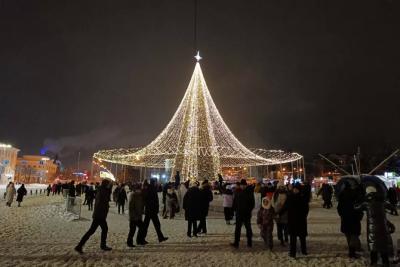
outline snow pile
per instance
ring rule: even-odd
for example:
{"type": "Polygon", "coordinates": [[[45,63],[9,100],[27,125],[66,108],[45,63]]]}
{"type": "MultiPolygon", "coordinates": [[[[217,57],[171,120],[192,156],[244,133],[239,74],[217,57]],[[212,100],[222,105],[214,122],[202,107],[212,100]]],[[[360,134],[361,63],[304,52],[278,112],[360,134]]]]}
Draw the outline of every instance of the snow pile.
{"type": "Polygon", "coordinates": [[[57,203],[55,204],[47,205],[47,209],[46,210],[48,214],[48,216],[52,216],[56,215],[69,222],[80,219],[79,218],[79,215],[73,213],[66,210],[65,205],[65,203],[57,203]]]}

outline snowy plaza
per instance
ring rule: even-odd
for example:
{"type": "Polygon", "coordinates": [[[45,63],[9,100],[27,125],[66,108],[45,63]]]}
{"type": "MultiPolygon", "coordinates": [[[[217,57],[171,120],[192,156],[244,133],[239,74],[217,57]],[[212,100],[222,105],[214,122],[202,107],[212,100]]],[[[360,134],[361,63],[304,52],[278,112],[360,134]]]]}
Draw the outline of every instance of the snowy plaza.
{"type": "MultiPolygon", "coordinates": [[[[243,229],[239,250],[228,245],[233,240],[234,226],[225,224],[218,197],[212,202],[208,222],[208,235],[197,238],[187,238],[186,233],[187,223],[180,214],[172,220],[160,218],[162,230],[169,240],[162,243],[158,242],[153,226],[149,227],[148,245],[131,248],[126,247],[126,239],[129,229],[128,215],[118,215],[115,204],[110,202],[111,207],[108,217],[108,244],[114,249],[110,252],[104,252],[99,249],[100,228],[88,242],[84,249],[85,253],[81,256],[72,249],[89,227],[91,222],[91,212],[87,211],[87,206],[82,206],[82,217],[78,220],[71,220],[65,213],[64,199],[60,196],[41,196],[27,197],[20,208],[16,208],[16,203],[9,209],[2,200],[0,207],[0,266],[187,266],[368,266],[368,253],[366,244],[365,221],[365,215],[362,224],[362,247],[364,251],[360,259],[352,260],[347,257],[347,249],[345,237],[340,232],[340,220],[335,207],[329,210],[322,208],[320,200],[312,200],[308,223],[309,235],[307,239],[309,255],[305,256],[299,254],[297,259],[293,259],[288,256],[288,248],[279,246],[276,236],[276,229],[274,229],[274,251],[269,253],[260,237],[254,215],[252,220],[253,236],[253,248],[247,248],[243,229]]],[[[399,217],[387,216],[395,224],[396,228],[400,227],[399,217]]],[[[395,246],[400,233],[396,231],[392,236],[395,246]]]]}

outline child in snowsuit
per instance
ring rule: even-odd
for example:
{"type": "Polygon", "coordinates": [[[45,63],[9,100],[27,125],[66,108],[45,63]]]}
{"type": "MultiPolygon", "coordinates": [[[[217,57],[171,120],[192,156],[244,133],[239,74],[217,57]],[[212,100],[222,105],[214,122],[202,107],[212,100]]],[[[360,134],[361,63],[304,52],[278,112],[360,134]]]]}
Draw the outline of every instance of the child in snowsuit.
{"type": "Polygon", "coordinates": [[[257,219],[257,223],[260,229],[260,234],[264,241],[266,246],[271,250],[272,250],[273,246],[273,238],[274,216],[274,210],[272,206],[271,200],[267,197],[262,198],[262,204],[259,211],[258,210],[257,219]]]}

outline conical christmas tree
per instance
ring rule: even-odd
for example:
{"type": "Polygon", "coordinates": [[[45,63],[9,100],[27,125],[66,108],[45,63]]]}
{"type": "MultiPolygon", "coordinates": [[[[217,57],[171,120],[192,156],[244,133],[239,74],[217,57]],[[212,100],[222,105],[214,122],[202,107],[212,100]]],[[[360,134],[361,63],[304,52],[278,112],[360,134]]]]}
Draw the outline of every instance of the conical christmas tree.
{"type": "Polygon", "coordinates": [[[139,149],[124,149],[100,151],[94,155],[94,158],[116,163],[135,166],[141,166],[157,168],[162,168],[167,165],[173,167],[175,171],[179,170],[184,180],[193,178],[198,180],[213,179],[220,173],[222,167],[236,167],[277,164],[287,161],[295,160],[302,157],[296,153],[294,158],[275,150],[274,158],[266,158],[256,154],[244,146],[232,133],[222,118],[209,92],[199,62],[197,62],[187,90],[176,112],[164,130],[146,147],[139,149]]]}

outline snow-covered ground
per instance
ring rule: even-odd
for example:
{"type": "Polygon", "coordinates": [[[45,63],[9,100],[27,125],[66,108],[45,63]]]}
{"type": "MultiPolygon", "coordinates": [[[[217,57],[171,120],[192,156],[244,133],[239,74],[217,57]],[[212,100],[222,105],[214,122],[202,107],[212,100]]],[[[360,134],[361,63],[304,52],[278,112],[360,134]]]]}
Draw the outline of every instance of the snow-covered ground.
{"type": "MultiPolygon", "coordinates": [[[[5,206],[4,201],[0,201],[0,266],[159,266],[368,266],[368,255],[365,251],[363,258],[356,260],[347,259],[346,242],[344,237],[340,232],[340,222],[335,209],[328,210],[320,208],[320,202],[312,202],[309,218],[308,256],[300,256],[295,260],[288,257],[288,249],[281,247],[275,239],[275,247],[273,253],[265,249],[258,232],[257,226],[253,223],[254,239],[254,247],[250,249],[245,246],[245,238],[243,234],[241,245],[237,251],[229,246],[233,238],[234,226],[225,224],[222,213],[212,212],[208,219],[208,236],[190,239],[186,235],[186,221],[180,216],[173,220],[161,219],[162,230],[169,240],[163,243],[158,243],[153,226],[150,226],[147,239],[150,243],[145,247],[128,248],[125,243],[128,231],[128,220],[127,215],[118,215],[113,203],[108,218],[109,231],[108,244],[114,249],[110,252],[102,252],[99,248],[100,229],[92,237],[84,248],[85,254],[81,255],[74,252],[73,248],[88,228],[91,222],[91,213],[87,211],[87,207],[83,206],[81,220],[69,221],[64,211],[64,202],[61,196],[40,196],[32,198],[28,198],[22,203],[22,207],[17,208],[15,204],[10,208],[5,206]]],[[[390,219],[400,231],[400,218],[388,215],[390,219]]],[[[362,239],[363,247],[366,251],[365,221],[364,219],[362,239]]],[[[393,235],[393,239],[397,240],[400,236],[398,232],[393,235]]]]}

